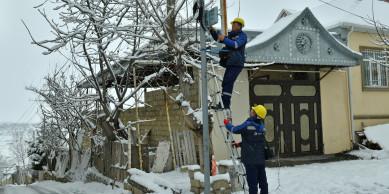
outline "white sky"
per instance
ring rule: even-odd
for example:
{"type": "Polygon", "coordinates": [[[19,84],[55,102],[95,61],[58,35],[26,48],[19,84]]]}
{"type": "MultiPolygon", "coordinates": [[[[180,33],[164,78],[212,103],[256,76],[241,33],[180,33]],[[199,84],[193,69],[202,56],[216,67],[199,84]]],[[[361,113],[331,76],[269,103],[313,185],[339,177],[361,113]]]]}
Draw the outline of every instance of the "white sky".
{"type": "Polygon", "coordinates": [[[0,64],[1,70],[0,82],[1,86],[0,105],[0,122],[38,122],[38,117],[34,116],[38,107],[32,101],[37,97],[32,92],[25,90],[25,86],[38,86],[42,84],[42,78],[50,71],[50,67],[61,61],[58,55],[46,56],[42,55],[43,49],[31,44],[31,40],[21,20],[23,19],[33,33],[39,40],[49,36],[50,32],[48,27],[40,14],[32,7],[43,2],[34,0],[2,0],[2,4],[0,7],[0,56],[1,60],[0,64]]]}
{"type": "MultiPolygon", "coordinates": [[[[37,96],[31,92],[24,89],[27,86],[40,86],[42,83],[42,78],[50,72],[56,64],[62,64],[65,62],[59,54],[53,54],[48,56],[42,55],[43,49],[31,44],[31,40],[26,29],[21,21],[23,19],[30,29],[33,35],[39,40],[51,38],[50,29],[44,19],[34,7],[40,4],[45,0],[2,0],[2,4],[0,8],[0,55],[1,61],[0,65],[1,69],[0,80],[1,87],[0,102],[0,122],[36,122],[40,119],[36,116],[37,106],[33,101],[37,96]]],[[[306,7],[315,7],[323,3],[317,0],[234,0],[227,0],[228,7],[227,11],[228,15],[228,23],[238,16],[239,4],[240,2],[240,12],[239,16],[245,20],[246,25],[246,29],[264,29],[270,26],[283,8],[289,9],[300,10],[306,7]]],[[[218,2],[215,6],[219,6],[218,2]]]]}

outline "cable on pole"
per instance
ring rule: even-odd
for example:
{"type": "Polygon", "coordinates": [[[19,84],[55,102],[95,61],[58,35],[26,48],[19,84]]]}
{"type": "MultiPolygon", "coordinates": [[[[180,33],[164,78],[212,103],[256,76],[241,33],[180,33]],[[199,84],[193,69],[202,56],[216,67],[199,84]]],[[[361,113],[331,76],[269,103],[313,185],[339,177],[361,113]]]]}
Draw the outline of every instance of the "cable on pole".
{"type": "Polygon", "coordinates": [[[194,18],[195,18],[197,22],[199,22],[202,28],[206,31],[206,29],[204,25],[204,1],[200,1],[198,0],[194,2],[193,8],[193,12],[194,18]]]}

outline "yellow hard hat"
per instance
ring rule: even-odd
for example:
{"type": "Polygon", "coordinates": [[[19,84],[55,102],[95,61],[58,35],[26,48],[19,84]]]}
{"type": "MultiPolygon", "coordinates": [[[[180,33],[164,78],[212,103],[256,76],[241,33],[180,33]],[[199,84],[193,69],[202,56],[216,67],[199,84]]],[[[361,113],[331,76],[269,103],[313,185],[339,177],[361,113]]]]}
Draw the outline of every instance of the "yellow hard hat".
{"type": "Polygon", "coordinates": [[[235,18],[234,21],[231,22],[231,25],[235,22],[241,23],[242,25],[242,29],[245,25],[244,20],[240,18],[235,18]]]}
{"type": "Polygon", "coordinates": [[[266,108],[262,105],[258,105],[254,107],[251,108],[255,111],[255,112],[260,118],[264,119],[267,113],[267,112],[266,108]]]}

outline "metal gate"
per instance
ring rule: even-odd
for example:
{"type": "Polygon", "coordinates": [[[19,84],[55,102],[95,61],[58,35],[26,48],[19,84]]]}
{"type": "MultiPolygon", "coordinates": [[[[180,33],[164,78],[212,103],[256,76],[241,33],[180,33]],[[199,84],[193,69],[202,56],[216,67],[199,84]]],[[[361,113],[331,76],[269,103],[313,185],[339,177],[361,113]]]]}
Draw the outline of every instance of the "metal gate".
{"type": "Polygon", "coordinates": [[[319,80],[315,82],[309,81],[268,81],[254,79],[250,81],[250,105],[255,106],[262,103],[268,111],[265,120],[266,138],[270,146],[277,155],[280,150],[280,157],[300,156],[318,154],[323,154],[321,119],[320,86],[319,80]]]}

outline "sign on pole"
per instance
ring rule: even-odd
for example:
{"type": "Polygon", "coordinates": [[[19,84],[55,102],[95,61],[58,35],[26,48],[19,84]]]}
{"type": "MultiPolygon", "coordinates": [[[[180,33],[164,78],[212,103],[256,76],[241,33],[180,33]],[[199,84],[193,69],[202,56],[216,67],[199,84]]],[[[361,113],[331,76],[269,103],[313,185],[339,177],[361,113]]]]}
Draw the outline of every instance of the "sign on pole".
{"type": "Polygon", "coordinates": [[[218,23],[218,7],[215,7],[209,10],[205,10],[205,20],[206,26],[210,26],[218,23]]]}

